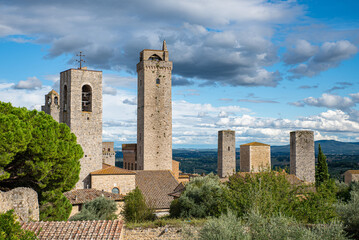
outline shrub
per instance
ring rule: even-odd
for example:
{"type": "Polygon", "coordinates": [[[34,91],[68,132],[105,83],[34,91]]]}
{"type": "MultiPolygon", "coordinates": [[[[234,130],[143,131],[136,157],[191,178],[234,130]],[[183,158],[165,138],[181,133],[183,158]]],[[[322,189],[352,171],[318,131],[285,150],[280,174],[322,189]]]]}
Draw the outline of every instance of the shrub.
{"type": "Polygon", "coordinates": [[[347,202],[342,201],[337,204],[337,211],[340,218],[344,223],[345,228],[349,233],[354,235],[358,240],[359,238],[359,188],[354,187],[354,191],[353,189],[350,193],[350,200],[347,202]]]}
{"type": "Polygon", "coordinates": [[[138,187],[136,187],[136,188],[125,196],[124,203],[124,208],[122,212],[123,215],[126,221],[131,222],[143,222],[149,220],[153,220],[155,219],[154,210],[148,207],[146,203],[143,195],[138,187]]]}
{"type": "Polygon", "coordinates": [[[15,240],[33,240],[37,239],[36,235],[33,232],[26,230],[21,229],[20,223],[16,221],[16,217],[14,214],[14,210],[10,210],[5,213],[0,213],[0,240],[10,240],[8,239],[15,240]]]}
{"type": "Polygon", "coordinates": [[[213,174],[210,174],[204,177],[197,177],[189,182],[186,186],[184,191],[179,198],[175,200],[171,203],[170,212],[171,217],[194,218],[203,218],[209,216],[220,216],[223,211],[226,211],[228,205],[226,201],[228,191],[224,185],[220,181],[218,177],[213,174]]]}
{"type": "Polygon", "coordinates": [[[108,199],[104,197],[99,197],[91,201],[85,203],[81,211],[70,218],[69,221],[93,220],[113,220],[117,218],[117,216],[115,213],[117,210],[117,206],[115,201],[108,199]]]}

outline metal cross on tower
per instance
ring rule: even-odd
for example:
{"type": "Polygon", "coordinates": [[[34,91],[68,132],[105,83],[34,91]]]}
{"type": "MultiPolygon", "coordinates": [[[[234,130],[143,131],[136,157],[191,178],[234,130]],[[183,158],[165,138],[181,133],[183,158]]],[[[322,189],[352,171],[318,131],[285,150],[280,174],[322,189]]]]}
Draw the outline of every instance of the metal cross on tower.
{"type": "Polygon", "coordinates": [[[85,56],[85,55],[82,54],[82,51],[80,51],[80,53],[75,56],[79,56],[80,58],[80,60],[76,60],[77,63],[78,61],[80,65],[79,69],[82,69],[82,63],[83,63],[87,62],[81,58],[85,56]]]}

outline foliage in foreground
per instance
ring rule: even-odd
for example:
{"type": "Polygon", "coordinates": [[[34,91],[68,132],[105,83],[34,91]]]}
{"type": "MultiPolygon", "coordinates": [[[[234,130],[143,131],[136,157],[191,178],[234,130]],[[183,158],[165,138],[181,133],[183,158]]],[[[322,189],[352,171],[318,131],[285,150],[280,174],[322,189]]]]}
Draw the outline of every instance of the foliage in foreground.
{"type": "Polygon", "coordinates": [[[71,190],[75,185],[79,178],[80,164],[79,159],[84,155],[81,147],[76,141],[76,136],[71,132],[69,127],[65,124],[60,124],[53,119],[50,115],[35,110],[30,111],[25,108],[18,108],[14,107],[9,103],[0,102],[0,190],[9,190],[18,187],[28,187],[37,191],[39,198],[41,214],[40,213],[41,220],[66,220],[71,212],[68,200],[62,197],[62,193],[71,190]],[[56,200],[61,198],[61,202],[56,200]]]}
{"type": "Polygon", "coordinates": [[[298,223],[295,219],[277,215],[267,218],[255,212],[251,212],[242,219],[238,218],[234,213],[230,212],[228,214],[224,214],[217,218],[212,218],[208,220],[200,231],[198,236],[194,236],[194,235],[185,231],[188,239],[213,240],[247,240],[288,239],[293,239],[306,240],[310,239],[333,240],[342,240],[347,239],[343,230],[343,227],[340,223],[332,222],[326,225],[316,225],[309,228],[298,223]]]}
{"type": "Polygon", "coordinates": [[[189,182],[186,186],[185,190],[178,199],[174,200],[171,204],[170,209],[170,214],[172,217],[191,218],[203,218],[209,216],[218,216],[227,209],[227,204],[225,200],[227,192],[226,187],[220,181],[218,177],[213,174],[208,175],[203,177],[197,177],[189,182]]]}
{"type": "Polygon", "coordinates": [[[126,221],[131,222],[136,222],[134,223],[153,220],[155,219],[154,210],[151,208],[147,206],[145,199],[143,195],[138,187],[136,187],[136,188],[125,196],[124,203],[124,208],[122,212],[121,212],[123,215],[126,221]]]}
{"type": "Polygon", "coordinates": [[[253,209],[263,216],[268,217],[281,213],[286,216],[293,217],[302,222],[307,223],[329,222],[336,217],[334,204],[336,201],[336,190],[334,182],[330,181],[325,182],[315,189],[313,185],[299,185],[291,184],[287,178],[288,175],[283,172],[266,171],[255,174],[248,174],[244,177],[237,175],[230,176],[228,184],[230,208],[239,216],[243,216],[248,213],[253,209]]]}
{"type": "Polygon", "coordinates": [[[337,206],[337,211],[340,218],[343,222],[346,230],[348,232],[356,237],[356,239],[359,239],[359,188],[357,188],[358,184],[354,184],[354,188],[350,193],[350,198],[348,202],[342,201],[339,202],[337,206]]]}
{"type": "Polygon", "coordinates": [[[33,240],[37,239],[36,235],[33,232],[26,230],[21,229],[20,223],[16,221],[16,217],[14,213],[14,210],[10,210],[5,213],[0,213],[0,240],[10,240],[8,239],[15,240],[33,240]]]}
{"type": "Polygon", "coordinates": [[[328,165],[326,159],[326,157],[322,151],[321,146],[319,143],[318,150],[318,161],[315,170],[315,180],[316,186],[318,186],[323,183],[329,180],[328,165]]]}
{"type": "Polygon", "coordinates": [[[115,201],[104,197],[99,197],[91,201],[85,203],[81,211],[70,218],[69,221],[73,221],[94,220],[113,220],[117,218],[117,216],[115,213],[117,210],[117,205],[115,201]]]}

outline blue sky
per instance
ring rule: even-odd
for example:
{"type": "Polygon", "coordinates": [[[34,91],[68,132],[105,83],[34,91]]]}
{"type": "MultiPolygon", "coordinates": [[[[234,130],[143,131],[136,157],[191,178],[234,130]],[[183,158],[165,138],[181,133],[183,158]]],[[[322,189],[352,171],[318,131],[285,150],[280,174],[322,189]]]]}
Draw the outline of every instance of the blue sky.
{"type": "Polygon", "coordinates": [[[136,65],[141,50],[147,48],[160,49],[165,38],[174,65],[172,94],[173,102],[173,148],[216,148],[218,130],[227,129],[236,130],[236,145],[257,141],[275,145],[289,144],[289,132],[298,129],[309,129],[315,131],[315,140],[328,139],[359,142],[359,89],[358,85],[359,67],[359,2],[355,0],[332,1],[312,0],[284,1],[244,0],[185,0],[181,1],[163,0],[146,1],[142,0],[124,1],[81,1],[0,0],[0,101],[11,102],[16,106],[39,109],[44,102],[44,95],[52,89],[58,90],[60,72],[77,66],[74,56],[80,51],[84,51],[87,68],[102,70],[104,83],[103,137],[104,141],[115,141],[116,146],[136,141],[136,65]]]}

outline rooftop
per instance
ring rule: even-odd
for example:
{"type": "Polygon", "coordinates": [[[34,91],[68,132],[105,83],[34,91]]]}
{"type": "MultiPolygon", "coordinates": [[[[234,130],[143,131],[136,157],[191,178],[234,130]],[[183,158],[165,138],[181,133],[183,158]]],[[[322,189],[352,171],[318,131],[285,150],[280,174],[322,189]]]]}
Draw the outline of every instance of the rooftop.
{"type": "Polygon", "coordinates": [[[39,240],[56,239],[76,239],[80,240],[85,239],[105,239],[109,240],[120,239],[123,226],[123,222],[119,220],[102,220],[98,221],[65,221],[31,222],[21,223],[23,229],[33,231],[37,236],[39,240]]]}
{"type": "Polygon", "coordinates": [[[105,197],[116,201],[123,200],[124,196],[122,195],[108,192],[102,191],[95,189],[76,189],[64,193],[65,197],[69,199],[70,203],[73,205],[78,204],[82,204],[88,201],[90,201],[97,198],[98,197],[104,196],[105,197]]]}
{"type": "Polygon", "coordinates": [[[125,169],[113,166],[107,164],[103,164],[103,168],[90,173],[92,175],[132,175],[137,174],[133,171],[132,171],[125,169]]]}
{"type": "Polygon", "coordinates": [[[249,143],[241,145],[239,146],[270,146],[270,145],[262,143],[256,142],[253,142],[249,143]]]}
{"type": "Polygon", "coordinates": [[[345,172],[348,172],[352,174],[359,174],[359,170],[348,170],[345,172]]]}

